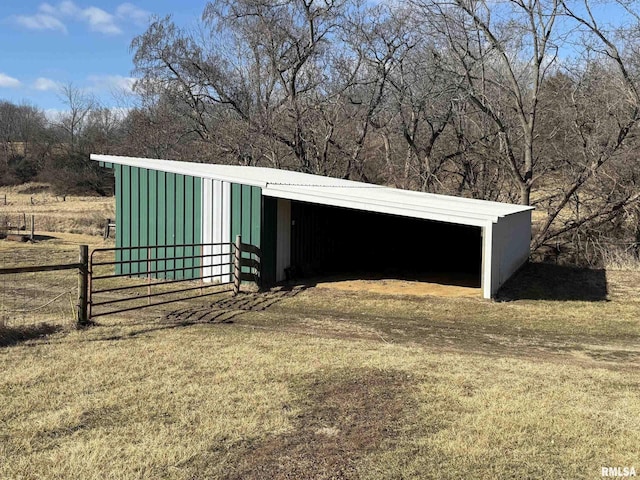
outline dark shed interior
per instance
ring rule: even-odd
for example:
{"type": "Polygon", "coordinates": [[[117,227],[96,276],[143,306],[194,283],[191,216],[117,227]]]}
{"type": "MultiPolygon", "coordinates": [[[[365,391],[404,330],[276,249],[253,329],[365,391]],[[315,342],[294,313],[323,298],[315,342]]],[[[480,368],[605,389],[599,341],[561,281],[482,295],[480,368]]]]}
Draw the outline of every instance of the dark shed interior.
{"type": "Polygon", "coordinates": [[[482,241],[480,228],[378,213],[292,201],[291,210],[291,276],[298,278],[332,275],[356,278],[367,278],[384,276],[393,278],[418,279],[456,285],[479,287],[482,261],[482,241]]]}

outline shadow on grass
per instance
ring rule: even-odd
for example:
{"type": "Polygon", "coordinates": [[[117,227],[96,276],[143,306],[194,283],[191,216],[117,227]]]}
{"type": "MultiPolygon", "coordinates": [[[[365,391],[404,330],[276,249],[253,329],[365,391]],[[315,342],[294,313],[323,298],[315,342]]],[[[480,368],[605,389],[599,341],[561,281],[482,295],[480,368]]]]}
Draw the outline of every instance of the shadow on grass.
{"type": "Polygon", "coordinates": [[[234,318],[244,313],[249,312],[263,311],[286,298],[293,297],[310,287],[304,285],[284,286],[263,292],[240,294],[234,297],[220,299],[205,307],[190,307],[170,312],[165,317],[165,321],[180,325],[188,325],[196,323],[233,323],[234,318]]]}
{"type": "Polygon", "coordinates": [[[57,239],[56,238],[56,237],[48,235],[36,234],[34,234],[34,236],[33,240],[36,242],[51,240],[57,239]]]}
{"type": "Polygon", "coordinates": [[[497,301],[509,301],[526,299],[537,300],[580,301],[607,301],[608,292],[606,274],[605,269],[596,269],[572,267],[545,263],[530,263],[526,265],[503,286],[496,296],[497,301]]]}
{"type": "Polygon", "coordinates": [[[0,348],[15,345],[19,343],[55,333],[61,330],[61,326],[45,324],[39,324],[41,325],[12,327],[4,326],[0,326],[0,348]]]}
{"type": "Polygon", "coordinates": [[[208,305],[188,307],[168,312],[160,323],[152,327],[134,331],[124,335],[113,336],[97,339],[101,341],[122,340],[157,331],[182,327],[186,327],[198,324],[233,324],[236,317],[245,313],[263,311],[282,300],[293,297],[310,287],[302,284],[295,286],[283,286],[265,292],[247,293],[242,293],[237,296],[222,298],[208,305]]]}

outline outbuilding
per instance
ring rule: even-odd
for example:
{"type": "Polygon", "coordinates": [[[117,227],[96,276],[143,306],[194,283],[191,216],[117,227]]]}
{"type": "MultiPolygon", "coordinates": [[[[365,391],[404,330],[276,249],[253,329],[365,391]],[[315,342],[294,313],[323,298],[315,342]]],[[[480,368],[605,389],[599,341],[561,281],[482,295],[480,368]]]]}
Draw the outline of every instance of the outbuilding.
{"type": "MultiPolygon", "coordinates": [[[[491,298],[499,288],[529,257],[532,207],[410,191],[334,178],[261,167],[220,165],[91,154],[91,159],[114,170],[116,191],[116,247],[155,245],[163,246],[231,242],[240,233],[244,242],[260,247],[262,253],[261,276],[264,283],[270,285],[292,276],[299,277],[365,272],[416,274],[426,273],[471,279],[482,291],[484,298],[491,298]]],[[[204,262],[189,265],[190,271],[218,268],[204,262]]]]}

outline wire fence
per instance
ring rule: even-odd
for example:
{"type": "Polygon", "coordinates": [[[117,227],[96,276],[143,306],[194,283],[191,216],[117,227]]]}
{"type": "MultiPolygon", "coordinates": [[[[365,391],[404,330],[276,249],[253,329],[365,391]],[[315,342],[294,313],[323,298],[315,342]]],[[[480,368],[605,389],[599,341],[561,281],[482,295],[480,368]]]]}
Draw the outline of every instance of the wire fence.
{"type": "MultiPolygon", "coordinates": [[[[78,288],[78,275],[77,270],[27,272],[23,273],[12,273],[0,275],[0,327],[15,328],[42,324],[63,325],[73,325],[76,319],[78,288]]],[[[0,268],[33,265],[34,263],[45,264],[77,262],[78,254],[77,247],[71,246],[67,249],[47,249],[43,248],[33,249],[0,249],[0,268]]]]}
{"type": "Polygon", "coordinates": [[[28,234],[35,229],[35,216],[24,213],[7,213],[0,211],[0,236],[3,237],[9,234],[28,234]]]}

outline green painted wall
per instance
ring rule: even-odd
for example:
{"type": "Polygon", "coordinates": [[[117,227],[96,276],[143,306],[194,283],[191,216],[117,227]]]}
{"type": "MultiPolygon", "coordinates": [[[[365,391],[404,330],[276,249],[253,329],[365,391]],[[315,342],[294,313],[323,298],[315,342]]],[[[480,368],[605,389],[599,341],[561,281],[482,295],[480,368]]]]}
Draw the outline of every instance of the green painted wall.
{"type": "MultiPolygon", "coordinates": [[[[261,189],[258,187],[236,184],[231,184],[231,241],[233,242],[239,233],[242,237],[242,242],[259,247],[261,246],[261,230],[262,202],[261,189]]],[[[243,267],[243,272],[250,272],[249,267],[243,267]]],[[[250,258],[250,254],[243,252],[243,257],[250,258]]]]}
{"type": "MultiPolygon", "coordinates": [[[[145,276],[149,257],[151,271],[178,269],[174,272],[159,272],[151,275],[158,278],[174,279],[200,277],[201,259],[186,259],[178,258],[200,254],[202,248],[191,246],[176,246],[202,243],[203,214],[224,218],[222,210],[202,212],[203,180],[200,178],[116,164],[112,164],[116,181],[116,247],[164,245],[158,248],[117,251],[115,260],[128,262],[117,266],[117,273],[145,276]]],[[[275,266],[275,234],[276,204],[272,201],[264,206],[260,188],[232,183],[229,207],[231,243],[239,233],[243,242],[260,247],[263,240],[263,224],[266,232],[267,255],[265,259],[268,278],[272,277],[275,266]]],[[[249,272],[249,267],[244,267],[242,271],[249,272]]]]}
{"type": "Polygon", "coordinates": [[[114,165],[116,181],[116,247],[156,245],[167,245],[167,248],[136,249],[117,252],[116,260],[131,261],[120,265],[116,272],[135,275],[147,270],[148,254],[151,259],[151,270],[165,270],[177,268],[176,272],[158,272],[154,277],[172,279],[200,277],[200,259],[187,259],[161,260],[167,257],[181,257],[200,254],[200,247],[173,247],[169,246],[201,243],[202,211],[202,179],[194,177],[162,172],[123,165],[114,165]]]}

